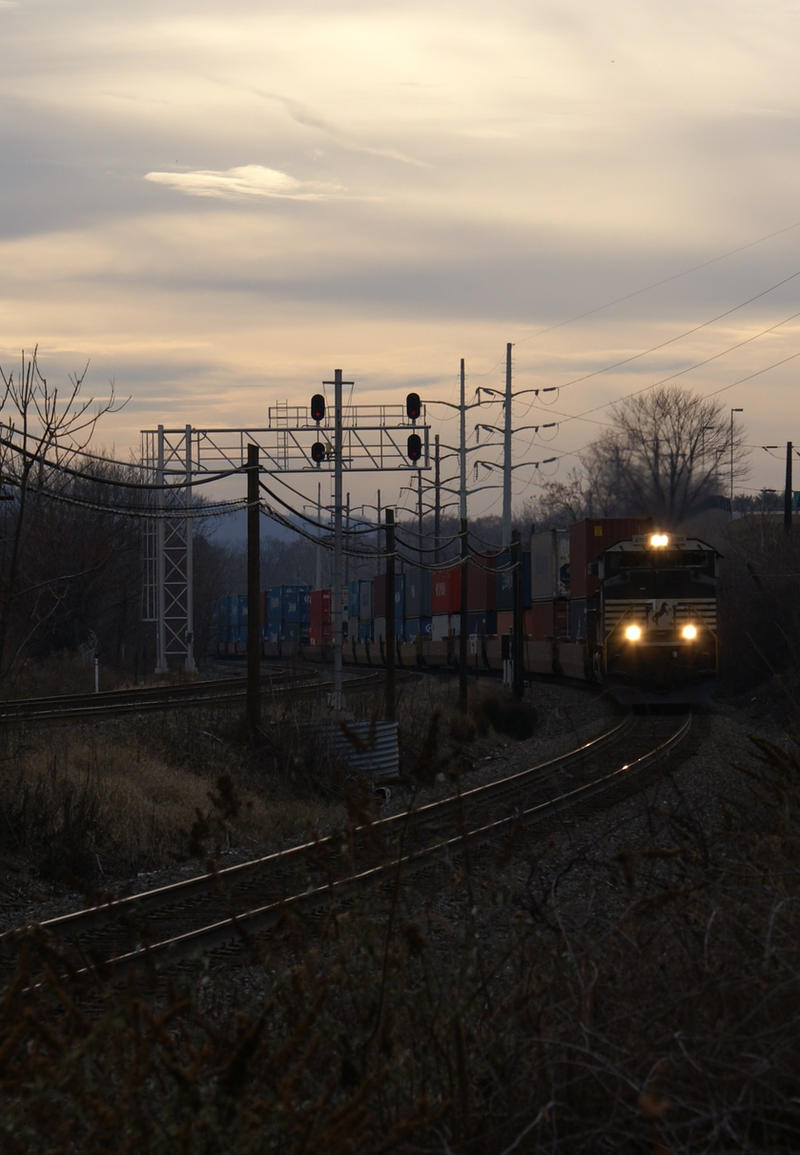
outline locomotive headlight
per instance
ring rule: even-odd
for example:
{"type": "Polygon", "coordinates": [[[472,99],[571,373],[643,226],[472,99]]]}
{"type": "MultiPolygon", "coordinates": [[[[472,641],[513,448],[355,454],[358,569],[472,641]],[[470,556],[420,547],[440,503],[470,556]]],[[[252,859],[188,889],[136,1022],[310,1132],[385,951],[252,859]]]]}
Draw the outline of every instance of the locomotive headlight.
{"type": "Polygon", "coordinates": [[[682,627],[681,634],[682,638],[686,640],[695,640],[698,632],[697,627],[693,624],[687,624],[682,627]]]}
{"type": "Polygon", "coordinates": [[[641,627],[635,624],[630,624],[625,627],[624,635],[627,640],[632,641],[638,641],[641,639],[642,633],[641,627]]]}
{"type": "Polygon", "coordinates": [[[667,534],[659,533],[653,533],[650,538],[650,546],[654,548],[663,548],[669,545],[669,537],[667,534]]]}

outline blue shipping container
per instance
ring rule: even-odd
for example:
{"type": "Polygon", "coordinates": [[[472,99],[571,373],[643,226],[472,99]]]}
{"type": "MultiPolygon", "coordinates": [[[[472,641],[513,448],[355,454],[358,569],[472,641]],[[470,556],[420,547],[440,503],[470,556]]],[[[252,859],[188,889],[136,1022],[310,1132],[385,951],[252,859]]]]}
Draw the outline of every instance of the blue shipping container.
{"type": "Polygon", "coordinates": [[[305,622],[309,621],[310,607],[310,585],[282,585],[269,588],[267,592],[267,605],[268,621],[305,622]]]}
{"type": "Polygon", "coordinates": [[[407,572],[405,576],[405,613],[408,618],[416,619],[430,617],[432,612],[432,576],[430,570],[414,569],[407,572]]]}
{"type": "Polygon", "coordinates": [[[418,636],[427,639],[431,638],[432,632],[432,618],[429,616],[425,617],[414,618],[406,620],[405,635],[408,641],[414,641],[418,636]]]}

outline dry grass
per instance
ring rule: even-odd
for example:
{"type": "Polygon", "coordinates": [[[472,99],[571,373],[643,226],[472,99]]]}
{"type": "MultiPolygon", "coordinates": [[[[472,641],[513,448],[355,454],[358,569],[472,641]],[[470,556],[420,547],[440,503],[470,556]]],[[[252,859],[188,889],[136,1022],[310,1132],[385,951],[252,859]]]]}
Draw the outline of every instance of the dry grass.
{"type": "Polygon", "coordinates": [[[140,870],[168,867],[178,860],[217,854],[232,847],[277,847],[342,818],[342,808],[324,800],[302,800],[272,781],[258,782],[259,768],[247,749],[192,726],[185,718],[155,723],[105,724],[94,729],[63,727],[29,735],[7,735],[0,776],[0,849],[45,875],[69,881],[122,877],[140,870]]]}
{"type": "Polygon", "coordinates": [[[732,801],[717,831],[702,833],[676,813],[661,816],[661,832],[651,846],[624,848],[566,897],[540,871],[540,848],[523,838],[516,854],[487,848],[454,858],[433,875],[398,879],[398,885],[282,925],[242,968],[197,972],[158,1001],[142,990],[112,999],[99,1019],[84,1016],[55,984],[24,1005],[12,988],[0,1007],[0,1136],[10,1155],[152,1151],[242,1155],[264,1151],[470,1155],[552,1152],[564,1155],[680,1155],[685,1152],[795,1155],[800,1148],[800,1033],[800,896],[796,866],[800,764],[794,755],[764,743],[750,792],[732,801]]]}

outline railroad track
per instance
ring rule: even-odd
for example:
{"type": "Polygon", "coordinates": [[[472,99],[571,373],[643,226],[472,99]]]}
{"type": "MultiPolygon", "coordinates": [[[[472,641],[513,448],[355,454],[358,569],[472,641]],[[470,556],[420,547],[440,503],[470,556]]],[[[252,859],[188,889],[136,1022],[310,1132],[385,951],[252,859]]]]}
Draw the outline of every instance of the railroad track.
{"type": "Polygon", "coordinates": [[[494,782],[468,790],[408,812],[360,826],[242,864],[0,934],[0,962],[6,974],[13,973],[22,953],[26,956],[25,973],[33,984],[46,970],[94,981],[121,978],[133,967],[172,968],[203,952],[238,952],[249,939],[268,930],[282,918],[362,888],[379,886],[398,874],[424,869],[478,841],[510,840],[524,827],[563,822],[565,814],[582,817],[591,809],[642,789],[648,777],[689,733],[692,716],[666,718],[629,716],[601,736],[559,757],[494,782]]]}
{"type": "MultiPolygon", "coordinates": [[[[94,693],[11,700],[0,703],[0,723],[15,724],[33,720],[38,722],[94,720],[128,714],[233,702],[245,698],[247,691],[247,678],[228,677],[174,685],[135,688],[94,693]]],[[[320,693],[332,686],[331,681],[320,681],[316,671],[295,672],[283,670],[274,670],[261,678],[261,691],[277,696],[289,693],[320,693]]],[[[380,676],[370,672],[352,680],[348,687],[356,691],[376,684],[380,676]]]]}

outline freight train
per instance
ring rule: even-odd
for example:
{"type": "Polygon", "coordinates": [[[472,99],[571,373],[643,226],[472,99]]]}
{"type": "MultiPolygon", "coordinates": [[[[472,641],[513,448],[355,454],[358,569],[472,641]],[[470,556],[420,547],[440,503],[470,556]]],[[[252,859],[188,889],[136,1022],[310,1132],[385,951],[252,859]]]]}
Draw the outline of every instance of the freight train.
{"type": "MultiPolygon", "coordinates": [[[[581,520],[567,529],[532,532],[520,554],[517,601],[511,552],[472,554],[467,563],[465,630],[471,669],[507,674],[515,626],[521,630],[525,673],[562,676],[611,685],[622,698],[651,695],[681,699],[712,689],[719,664],[716,587],[719,555],[713,546],[695,538],[659,532],[648,518],[598,518],[581,520]]],[[[457,664],[462,620],[460,562],[433,570],[414,568],[394,576],[395,657],[400,665],[432,667],[457,664]]],[[[278,586],[264,592],[260,609],[263,656],[328,656],[333,643],[331,591],[302,586],[278,586]]],[[[386,662],[387,583],[385,574],[348,583],[343,608],[343,659],[372,666],[386,662]]],[[[224,599],[217,620],[218,650],[224,653],[243,653],[246,647],[246,597],[224,599]]]]}

